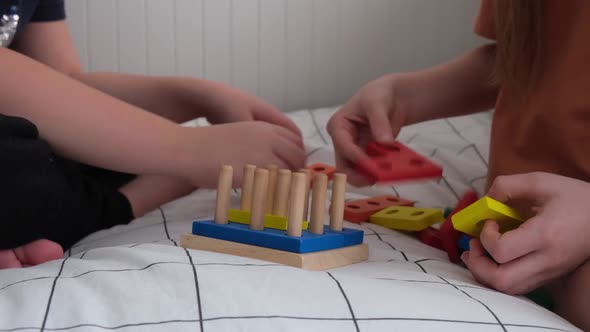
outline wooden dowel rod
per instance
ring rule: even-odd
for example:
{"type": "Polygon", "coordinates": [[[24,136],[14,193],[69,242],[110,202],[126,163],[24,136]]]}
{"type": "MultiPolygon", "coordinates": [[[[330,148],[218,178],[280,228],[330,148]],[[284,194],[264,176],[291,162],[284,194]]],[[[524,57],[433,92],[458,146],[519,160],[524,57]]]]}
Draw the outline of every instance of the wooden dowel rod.
{"type": "Polygon", "coordinates": [[[278,172],[277,183],[276,188],[273,207],[272,214],[277,216],[286,217],[287,213],[292,174],[290,170],[282,169],[278,172]]]}
{"type": "Polygon", "coordinates": [[[309,231],[314,234],[323,234],[324,229],[325,211],[326,202],[327,194],[327,190],[328,178],[326,174],[315,174],[313,182],[312,194],[311,213],[310,220],[309,231]]]}
{"type": "Polygon", "coordinates": [[[246,211],[250,211],[252,203],[252,193],[254,178],[254,173],[257,167],[249,164],[244,167],[242,188],[241,195],[240,210],[246,211]]]}
{"type": "Polygon", "coordinates": [[[232,166],[228,165],[224,165],[219,169],[218,180],[218,184],[216,196],[216,200],[215,221],[216,224],[228,224],[228,211],[230,207],[230,201],[232,185],[233,177],[233,170],[232,166]]]}
{"type": "Polygon", "coordinates": [[[300,237],[302,233],[304,193],[306,177],[304,173],[294,173],[292,179],[291,189],[290,194],[290,198],[289,211],[287,233],[290,236],[300,237]]]}
{"type": "Polygon", "coordinates": [[[269,165],[268,168],[269,174],[268,179],[268,183],[265,212],[268,214],[272,213],[272,210],[274,202],[274,194],[276,190],[277,175],[278,171],[278,166],[276,165],[269,165]]]}
{"type": "Polygon", "coordinates": [[[266,212],[266,204],[268,185],[269,171],[265,169],[256,169],[255,172],[253,190],[252,205],[250,211],[251,211],[250,222],[249,228],[255,230],[264,230],[264,219],[266,212]]]}
{"type": "Polygon", "coordinates": [[[333,178],[332,194],[330,212],[330,229],[334,231],[341,231],[342,229],[346,188],[346,183],[347,179],[346,175],[341,173],[336,173],[333,178]]]}

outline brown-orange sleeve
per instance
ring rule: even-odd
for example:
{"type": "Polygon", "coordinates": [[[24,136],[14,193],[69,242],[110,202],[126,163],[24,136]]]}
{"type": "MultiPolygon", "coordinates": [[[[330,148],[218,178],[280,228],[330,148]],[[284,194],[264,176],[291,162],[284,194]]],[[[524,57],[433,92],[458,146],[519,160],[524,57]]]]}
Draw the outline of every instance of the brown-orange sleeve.
{"type": "Polygon", "coordinates": [[[479,10],[477,15],[475,24],[474,28],[474,32],[478,35],[482,37],[494,40],[496,38],[495,19],[494,9],[496,0],[481,0],[479,10]]]}

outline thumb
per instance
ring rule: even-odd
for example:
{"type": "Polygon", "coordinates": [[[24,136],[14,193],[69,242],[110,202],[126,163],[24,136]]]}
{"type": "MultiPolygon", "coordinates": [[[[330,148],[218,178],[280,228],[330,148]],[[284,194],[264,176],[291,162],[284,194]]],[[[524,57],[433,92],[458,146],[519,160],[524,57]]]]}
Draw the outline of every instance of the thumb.
{"type": "Polygon", "coordinates": [[[522,174],[506,176],[500,176],[495,179],[488,192],[488,196],[501,202],[506,202],[512,200],[525,200],[533,202],[539,202],[544,200],[550,193],[550,187],[545,185],[546,181],[540,173],[528,173],[526,174],[522,174]]]}
{"type": "Polygon", "coordinates": [[[395,139],[395,137],[388,114],[388,109],[383,106],[379,106],[370,111],[367,112],[367,116],[373,138],[376,142],[383,143],[393,142],[395,139]]]}

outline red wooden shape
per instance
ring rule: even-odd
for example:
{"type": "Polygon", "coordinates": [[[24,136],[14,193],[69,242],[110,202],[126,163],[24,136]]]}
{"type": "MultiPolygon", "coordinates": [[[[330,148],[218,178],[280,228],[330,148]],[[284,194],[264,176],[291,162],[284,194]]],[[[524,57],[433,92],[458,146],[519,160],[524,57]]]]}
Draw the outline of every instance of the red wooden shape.
{"type": "Polygon", "coordinates": [[[312,181],[315,174],[321,174],[319,173],[325,174],[328,176],[328,180],[332,180],[333,176],[336,172],[336,168],[332,166],[326,164],[320,163],[316,163],[305,167],[308,169],[312,172],[311,177],[312,181]]]}
{"type": "Polygon", "coordinates": [[[458,253],[457,244],[462,233],[456,230],[453,225],[451,219],[452,216],[478,200],[478,196],[476,192],[472,191],[467,191],[463,196],[441,227],[439,231],[439,236],[441,240],[443,248],[447,253],[450,261],[456,263],[460,262],[460,258],[458,253]]]}
{"type": "Polygon", "coordinates": [[[420,240],[422,242],[433,247],[444,251],[444,249],[442,245],[442,242],[440,237],[439,230],[432,227],[430,227],[418,232],[417,231],[417,236],[420,240]]]}
{"type": "Polygon", "coordinates": [[[345,203],[344,212],[344,219],[351,222],[360,223],[369,220],[370,216],[386,208],[393,206],[413,206],[413,202],[394,196],[387,195],[383,196],[373,197],[372,198],[349,201],[345,203]]]}
{"type": "Polygon", "coordinates": [[[409,148],[398,142],[387,144],[376,143],[374,142],[368,145],[366,151],[370,158],[360,161],[356,168],[361,172],[372,178],[376,183],[433,178],[438,178],[442,176],[443,170],[440,166],[409,148]]]}

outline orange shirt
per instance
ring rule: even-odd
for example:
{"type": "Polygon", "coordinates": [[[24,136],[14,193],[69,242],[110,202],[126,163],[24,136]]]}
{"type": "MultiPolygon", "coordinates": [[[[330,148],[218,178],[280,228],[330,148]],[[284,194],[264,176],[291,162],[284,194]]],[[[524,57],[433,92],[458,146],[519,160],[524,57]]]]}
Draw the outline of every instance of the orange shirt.
{"type": "MultiPolygon", "coordinates": [[[[506,87],[501,87],[494,115],[491,138],[488,184],[497,176],[538,171],[544,171],[590,181],[590,0],[545,0],[545,14],[543,22],[541,78],[531,93],[530,98],[514,99],[515,92],[506,87]]],[[[495,38],[494,0],[482,0],[474,31],[481,36],[491,39],[495,38]]]]}

